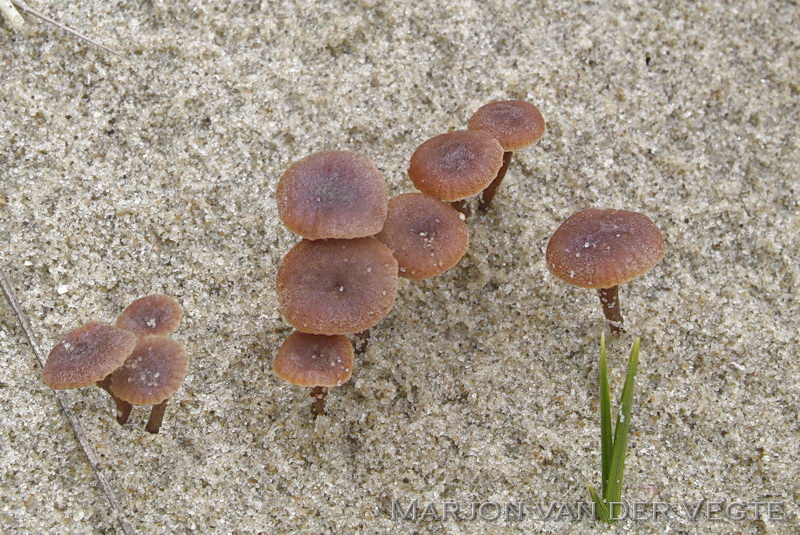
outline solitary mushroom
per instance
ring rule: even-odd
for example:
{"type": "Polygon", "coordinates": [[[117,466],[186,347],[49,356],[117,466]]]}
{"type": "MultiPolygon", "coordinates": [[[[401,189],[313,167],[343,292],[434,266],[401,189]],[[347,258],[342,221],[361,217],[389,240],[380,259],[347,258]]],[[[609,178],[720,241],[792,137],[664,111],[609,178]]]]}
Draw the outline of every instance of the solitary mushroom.
{"type": "Polygon", "coordinates": [[[545,122],[538,108],[532,104],[524,101],[513,100],[491,102],[481,107],[473,114],[468,123],[468,130],[484,131],[495,137],[503,147],[504,152],[502,165],[493,181],[482,193],[479,209],[486,210],[490,205],[494,196],[508,169],[513,152],[535,143],[539,141],[545,130],[545,122]]]}
{"type": "Polygon", "coordinates": [[[111,390],[116,396],[133,405],[153,405],[145,430],[151,433],[158,433],[163,420],[167,401],[181,385],[188,371],[188,357],[182,344],[163,336],[146,336],[139,339],[132,353],[121,367],[111,375],[111,390]]]}
{"type": "Polygon", "coordinates": [[[398,264],[388,248],[374,237],[348,240],[301,241],[288,252],[279,266],[276,278],[277,293],[281,312],[285,320],[301,332],[327,335],[355,333],[372,327],[391,310],[396,296],[398,279],[398,264]]]}
{"type": "Polygon", "coordinates": [[[436,136],[426,141],[415,150],[411,157],[408,174],[417,189],[438,199],[450,202],[461,212],[465,209],[464,204],[456,202],[478,194],[490,184],[497,174],[503,163],[503,147],[492,135],[485,132],[465,130],[452,132],[436,136]]]}
{"type": "Polygon", "coordinates": [[[49,353],[42,375],[44,383],[54,389],[80,388],[95,383],[108,392],[115,401],[118,420],[129,409],[129,405],[110,391],[107,378],[115,370],[121,366],[132,352],[136,344],[136,336],[132,333],[98,321],[91,321],[86,324],[70,331],[66,335],[49,353]]]}
{"type": "Polygon", "coordinates": [[[461,214],[453,208],[430,196],[422,193],[410,193],[397,196],[390,200],[387,219],[383,229],[376,237],[387,245],[398,262],[400,276],[411,279],[426,279],[442,273],[457,264],[468,248],[469,239],[467,226],[461,214]]]}
{"type": "Polygon", "coordinates": [[[338,386],[350,379],[353,367],[354,351],[351,343],[344,335],[331,336],[308,334],[296,331],[287,338],[279,349],[273,364],[273,370],[278,377],[295,385],[312,388],[311,396],[316,399],[311,408],[312,412],[315,416],[324,414],[325,398],[327,393],[326,388],[338,386]]]}
{"type": "Polygon", "coordinates": [[[619,305],[618,286],[647,272],[662,259],[665,253],[665,243],[660,232],[653,222],[644,214],[623,210],[601,209],[586,209],[572,215],[558,227],[550,239],[546,251],[546,262],[551,273],[569,284],[580,287],[597,289],[605,316],[612,332],[619,332],[623,320],[619,305]]]}
{"type": "Polygon", "coordinates": [[[175,299],[167,295],[155,294],[137,299],[124,309],[116,321],[116,327],[132,332],[138,337],[150,335],[169,335],[176,331],[181,319],[181,308],[175,299]]]}
{"type": "Polygon", "coordinates": [[[385,182],[379,171],[366,155],[351,151],[326,151],[313,154],[291,165],[280,178],[276,190],[279,217],[290,230],[308,239],[353,238],[372,236],[380,231],[386,216],[388,194],[385,182]]]}

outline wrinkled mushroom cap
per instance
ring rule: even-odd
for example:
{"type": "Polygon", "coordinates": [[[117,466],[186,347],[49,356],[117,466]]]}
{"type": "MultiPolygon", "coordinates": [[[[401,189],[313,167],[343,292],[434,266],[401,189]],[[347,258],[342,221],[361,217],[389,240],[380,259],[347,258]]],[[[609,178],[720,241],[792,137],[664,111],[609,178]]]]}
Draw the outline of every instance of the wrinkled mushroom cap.
{"type": "Polygon", "coordinates": [[[281,312],[286,321],[300,331],[315,334],[344,334],[358,332],[372,327],[391,310],[396,296],[398,279],[398,265],[388,248],[374,237],[350,240],[301,241],[288,252],[279,266],[276,278],[277,293],[281,312]]]}
{"type": "Polygon", "coordinates": [[[147,336],[139,339],[133,352],[121,367],[111,375],[111,390],[117,397],[134,405],[154,405],[159,404],[171,396],[181,385],[188,371],[189,359],[182,344],[163,336],[147,336]]]}
{"type": "Polygon", "coordinates": [[[431,138],[418,147],[411,157],[408,174],[417,189],[438,199],[446,201],[456,201],[476,195],[486,188],[495,178],[503,162],[503,148],[492,135],[485,132],[467,130],[448,133],[431,138]]]}
{"type": "Polygon", "coordinates": [[[587,288],[609,288],[629,281],[645,273],[663,258],[665,251],[665,243],[659,230],[646,215],[631,211],[607,209],[587,209],[571,215],[555,232],[548,243],[546,254],[547,265],[553,275],[572,285],[587,288]]]}
{"type": "Polygon", "coordinates": [[[287,338],[279,349],[273,364],[273,369],[277,376],[293,384],[306,387],[314,387],[318,386],[331,387],[338,386],[350,379],[353,367],[354,350],[350,341],[342,335],[331,336],[308,334],[295,331],[287,338]]]}
{"type": "Polygon", "coordinates": [[[386,183],[378,170],[366,155],[351,151],[326,151],[313,154],[291,165],[280,178],[276,190],[277,203],[280,218],[290,230],[308,239],[345,238],[354,238],[370,236],[380,231],[386,216],[388,193],[386,183]]]}
{"type": "Polygon", "coordinates": [[[80,388],[102,380],[123,364],[136,345],[136,336],[132,333],[98,321],[91,321],[86,324],[70,331],[66,335],[49,353],[42,375],[44,383],[54,389],[80,388]]]}
{"type": "Polygon", "coordinates": [[[545,122],[538,108],[532,104],[524,101],[514,100],[490,102],[477,110],[470,119],[468,123],[469,130],[484,131],[495,137],[500,143],[505,151],[511,152],[516,151],[539,141],[545,130],[545,122]]]}
{"type": "Polygon", "coordinates": [[[387,219],[383,229],[376,237],[389,247],[398,262],[400,276],[412,279],[423,279],[435,276],[453,267],[463,256],[468,248],[469,238],[467,226],[460,213],[450,206],[428,195],[421,193],[410,193],[397,196],[390,200],[387,219]]]}
{"type": "Polygon", "coordinates": [[[176,331],[181,319],[181,308],[175,299],[167,295],[155,294],[137,299],[124,309],[116,321],[116,326],[134,333],[138,337],[149,335],[169,335],[176,331]]]}

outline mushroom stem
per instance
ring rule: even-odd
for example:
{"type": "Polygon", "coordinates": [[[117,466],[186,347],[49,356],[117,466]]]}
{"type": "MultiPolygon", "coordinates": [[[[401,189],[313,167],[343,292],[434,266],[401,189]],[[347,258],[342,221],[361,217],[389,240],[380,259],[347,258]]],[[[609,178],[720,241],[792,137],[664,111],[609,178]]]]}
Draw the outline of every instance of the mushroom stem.
{"type": "Polygon", "coordinates": [[[466,219],[471,215],[471,210],[466,199],[461,199],[463,200],[454,201],[450,203],[451,207],[463,214],[466,219]]]}
{"type": "Polygon", "coordinates": [[[163,420],[168,400],[164,400],[162,403],[153,406],[147,423],[145,429],[147,432],[155,434],[158,433],[163,420]]]}
{"type": "Polygon", "coordinates": [[[603,309],[604,314],[608,322],[611,333],[619,333],[622,329],[623,320],[619,306],[618,289],[618,285],[610,288],[598,289],[598,293],[603,309]]]}
{"type": "Polygon", "coordinates": [[[489,207],[496,193],[496,191],[502,182],[510,164],[513,153],[512,151],[505,151],[503,157],[503,162],[494,180],[482,192],[479,204],[479,210],[485,212],[489,207]]]}
{"type": "Polygon", "coordinates": [[[117,397],[110,389],[111,379],[110,381],[110,375],[101,381],[97,381],[97,385],[106,391],[111,396],[115,403],[116,407],[116,419],[120,425],[124,425],[127,421],[132,410],[132,405],[129,403],[117,397]]]}
{"type": "Polygon", "coordinates": [[[367,349],[369,343],[370,337],[370,330],[366,329],[357,333],[353,335],[353,340],[354,350],[356,355],[361,355],[365,353],[367,349]]]}
{"type": "Polygon", "coordinates": [[[311,406],[311,413],[316,417],[325,414],[325,406],[327,391],[325,387],[321,386],[317,386],[312,388],[311,397],[315,399],[311,406]]]}

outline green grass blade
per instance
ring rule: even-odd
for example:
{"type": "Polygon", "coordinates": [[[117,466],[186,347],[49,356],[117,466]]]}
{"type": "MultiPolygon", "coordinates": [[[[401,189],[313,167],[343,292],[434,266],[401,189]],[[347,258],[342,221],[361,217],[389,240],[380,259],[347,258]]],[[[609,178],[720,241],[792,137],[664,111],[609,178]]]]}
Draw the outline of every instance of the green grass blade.
{"type": "Polygon", "coordinates": [[[608,506],[598,494],[593,487],[589,486],[588,488],[592,499],[595,504],[595,512],[597,517],[601,520],[605,522],[610,523],[610,518],[608,506]]]}
{"type": "MultiPolygon", "coordinates": [[[[612,457],[607,492],[604,496],[609,503],[621,501],[623,476],[630,424],[635,377],[638,365],[638,359],[640,342],[638,338],[633,345],[625,383],[620,400],[618,418],[616,424],[612,450],[612,457]]],[[[617,516],[619,506],[611,506],[610,511],[612,520],[617,516]]]]}
{"type": "Polygon", "coordinates": [[[605,338],[601,333],[599,374],[600,406],[601,450],[601,462],[602,482],[601,484],[602,496],[606,497],[611,465],[613,443],[612,438],[610,391],[608,377],[605,338]]]}

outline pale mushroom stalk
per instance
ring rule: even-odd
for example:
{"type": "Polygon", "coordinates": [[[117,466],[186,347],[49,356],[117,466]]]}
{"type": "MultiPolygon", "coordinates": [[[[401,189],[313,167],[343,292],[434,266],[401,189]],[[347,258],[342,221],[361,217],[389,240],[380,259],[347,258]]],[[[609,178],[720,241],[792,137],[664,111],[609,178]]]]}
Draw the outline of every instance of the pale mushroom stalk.
{"type": "Polygon", "coordinates": [[[623,320],[619,304],[618,291],[619,285],[608,288],[597,289],[603,310],[604,315],[607,320],[611,333],[618,333],[622,331],[623,320]]]}
{"type": "Polygon", "coordinates": [[[168,400],[164,400],[164,401],[152,407],[148,421],[145,428],[146,431],[153,434],[157,434],[163,421],[168,400]]]}

